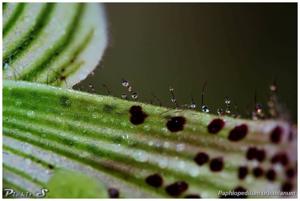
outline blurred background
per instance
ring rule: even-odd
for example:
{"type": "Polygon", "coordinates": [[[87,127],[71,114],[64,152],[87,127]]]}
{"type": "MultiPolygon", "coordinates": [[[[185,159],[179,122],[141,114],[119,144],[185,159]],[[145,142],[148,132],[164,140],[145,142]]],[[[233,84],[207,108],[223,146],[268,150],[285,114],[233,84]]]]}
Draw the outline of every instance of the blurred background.
{"type": "Polygon", "coordinates": [[[231,100],[232,104],[236,104],[243,117],[248,117],[254,106],[254,95],[256,90],[257,101],[263,104],[265,111],[269,93],[269,87],[275,78],[278,85],[278,97],[290,113],[293,121],[297,121],[297,3],[284,3],[252,4],[248,3],[238,4],[229,3],[219,4],[192,3],[182,4],[175,3],[169,4],[139,3],[117,4],[106,4],[110,40],[108,48],[99,66],[92,75],[75,87],[85,91],[101,94],[108,94],[102,83],[108,86],[113,96],[120,97],[126,90],[121,84],[122,78],[127,79],[139,96],[139,100],[145,102],[156,101],[152,94],[159,98],[164,106],[172,106],[170,99],[169,87],[172,86],[175,90],[176,97],[180,105],[191,103],[192,97],[199,107],[201,100],[201,93],[204,82],[207,81],[207,88],[204,101],[208,106],[211,113],[216,113],[217,108],[224,107],[224,97],[228,96],[231,100]]]}

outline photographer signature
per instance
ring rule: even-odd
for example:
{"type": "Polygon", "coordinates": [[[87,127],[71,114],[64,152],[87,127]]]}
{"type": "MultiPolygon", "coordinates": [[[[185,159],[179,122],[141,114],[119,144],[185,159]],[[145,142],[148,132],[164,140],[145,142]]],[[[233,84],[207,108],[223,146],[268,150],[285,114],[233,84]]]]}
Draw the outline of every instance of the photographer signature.
{"type": "Polygon", "coordinates": [[[28,192],[18,192],[13,189],[8,188],[4,188],[6,189],[3,189],[3,197],[6,198],[42,198],[46,197],[46,195],[48,191],[48,189],[43,189],[45,188],[40,189],[39,191],[34,193],[28,192]]]}

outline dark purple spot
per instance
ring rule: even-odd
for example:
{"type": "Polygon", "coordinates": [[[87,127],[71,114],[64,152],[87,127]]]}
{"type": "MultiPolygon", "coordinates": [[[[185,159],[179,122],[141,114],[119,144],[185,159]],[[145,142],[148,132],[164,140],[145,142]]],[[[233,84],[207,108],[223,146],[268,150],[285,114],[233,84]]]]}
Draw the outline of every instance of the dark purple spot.
{"type": "Polygon", "coordinates": [[[286,153],[282,153],[280,159],[280,163],[284,166],[285,166],[289,163],[289,159],[286,153]]]}
{"type": "Polygon", "coordinates": [[[137,106],[135,105],[131,107],[129,111],[132,115],[133,114],[138,113],[142,111],[142,107],[141,106],[137,106]]]}
{"type": "Polygon", "coordinates": [[[199,153],[195,156],[194,160],[197,164],[201,166],[202,165],[208,162],[209,158],[208,154],[204,153],[205,152],[201,152],[199,153]]]}
{"type": "Polygon", "coordinates": [[[270,138],[271,142],[277,144],[281,141],[281,137],[283,132],[283,129],[280,127],[278,126],[274,128],[271,133],[270,138]]]}
{"type": "Polygon", "coordinates": [[[249,160],[252,160],[256,158],[257,150],[257,148],[253,147],[249,147],[246,154],[246,158],[249,160]]]}
{"type": "Polygon", "coordinates": [[[274,163],[279,163],[283,165],[284,166],[285,166],[289,163],[289,159],[286,153],[284,152],[280,152],[276,154],[271,158],[271,163],[276,164],[274,163]]]}
{"type": "Polygon", "coordinates": [[[188,184],[186,182],[182,181],[177,181],[179,182],[176,182],[167,186],[166,189],[166,191],[169,195],[174,196],[178,196],[188,189],[188,184]]]}
{"type": "Polygon", "coordinates": [[[146,183],[152,186],[157,188],[161,186],[162,186],[163,182],[163,181],[162,177],[158,174],[154,174],[150,175],[145,179],[146,183]]]}
{"type": "Polygon", "coordinates": [[[279,163],[279,159],[280,160],[278,155],[276,154],[271,158],[271,162],[272,164],[279,163]]]}
{"type": "Polygon", "coordinates": [[[290,182],[286,182],[282,184],[281,189],[282,192],[291,192],[293,188],[293,186],[290,182]]]}
{"type": "Polygon", "coordinates": [[[183,198],[201,198],[201,196],[196,194],[190,194],[188,195],[187,195],[183,198]]]}
{"type": "Polygon", "coordinates": [[[239,166],[238,175],[239,179],[241,179],[241,180],[245,178],[247,176],[248,172],[248,168],[245,166],[241,166],[240,168],[239,166]]]}
{"type": "Polygon", "coordinates": [[[276,172],[272,169],[271,169],[267,171],[266,174],[266,178],[270,181],[274,181],[276,178],[276,172]]]}
{"type": "Polygon", "coordinates": [[[178,117],[171,117],[166,124],[167,127],[169,131],[173,132],[177,132],[183,130],[185,122],[186,122],[185,118],[181,116],[176,116],[178,117]]]}
{"type": "Polygon", "coordinates": [[[263,149],[259,149],[257,150],[256,159],[260,162],[261,162],[265,160],[266,156],[266,154],[264,150],[263,149]]]}
{"type": "Polygon", "coordinates": [[[241,140],[247,135],[248,129],[247,125],[243,124],[238,126],[237,126],[230,131],[228,138],[231,141],[237,141],[241,140]]]}
{"type": "Polygon", "coordinates": [[[212,159],[210,163],[210,170],[214,172],[217,172],[222,170],[224,165],[223,163],[223,159],[221,157],[217,157],[217,158],[212,159]]]}
{"type": "Polygon", "coordinates": [[[294,177],[296,173],[294,169],[292,168],[288,168],[285,172],[287,177],[289,178],[293,178],[294,177]]]}
{"type": "Polygon", "coordinates": [[[114,188],[109,188],[108,191],[109,197],[112,198],[119,198],[119,193],[118,189],[114,188]]]}
{"type": "Polygon", "coordinates": [[[260,162],[264,161],[266,157],[266,154],[264,150],[263,149],[259,149],[255,147],[251,147],[249,148],[248,149],[246,154],[246,158],[249,160],[251,160],[255,159],[260,162]]]}
{"type": "Polygon", "coordinates": [[[260,167],[255,167],[253,170],[253,175],[256,177],[260,177],[264,174],[264,170],[260,167]]]}
{"type": "Polygon", "coordinates": [[[138,125],[144,123],[145,120],[148,115],[142,111],[142,110],[141,106],[132,106],[129,111],[131,115],[130,118],[130,122],[135,125],[138,125]]]}
{"type": "Polygon", "coordinates": [[[223,127],[224,127],[225,123],[222,119],[215,119],[211,121],[208,126],[208,132],[214,134],[218,133],[223,127]]]}

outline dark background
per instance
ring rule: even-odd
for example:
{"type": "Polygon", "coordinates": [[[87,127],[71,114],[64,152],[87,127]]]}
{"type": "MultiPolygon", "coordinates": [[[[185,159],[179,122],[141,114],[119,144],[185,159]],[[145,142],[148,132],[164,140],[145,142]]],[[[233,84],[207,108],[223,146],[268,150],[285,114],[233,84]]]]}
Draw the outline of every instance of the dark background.
{"type": "Polygon", "coordinates": [[[125,90],[121,85],[121,78],[129,80],[133,87],[139,94],[139,100],[149,103],[153,92],[162,101],[164,106],[171,106],[169,90],[169,86],[173,86],[179,104],[191,103],[191,95],[199,105],[202,87],[207,80],[207,91],[205,97],[205,102],[209,107],[212,113],[216,113],[216,108],[224,106],[224,97],[228,96],[238,107],[243,116],[247,118],[247,114],[253,107],[255,90],[257,94],[257,100],[265,105],[268,97],[270,83],[275,79],[278,84],[278,94],[281,102],[285,104],[293,120],[297,119],[297,3],[241,4],[206,4],[202,3],[192,4],[153,4],[143,3],[138,4],[128,3],[124,4],[106,4],[106,9],[109,26],[110,44],[99,67],[95,70],[95,74],[78,85],[86,91],[92,91],[88,86],[92,84],[98,94],[106,94],[106,90],[102,86],[103,82],[111,89],[112,95],[120,97],[125,90]]]}

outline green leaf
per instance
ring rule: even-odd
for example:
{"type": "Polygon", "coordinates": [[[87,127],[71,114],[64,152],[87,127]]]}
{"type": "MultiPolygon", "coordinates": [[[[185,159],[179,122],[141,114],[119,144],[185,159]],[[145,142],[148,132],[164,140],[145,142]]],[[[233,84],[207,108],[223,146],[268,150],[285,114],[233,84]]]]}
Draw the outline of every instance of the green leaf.
{"type": "MultiPolygon", "coordinates": [[[[295,168],[296,140],[290,140],[290,133],[295,134],[295,129],[285,122],[272,120],[260,121],[254,121],[214,115],[188,110],[176,110],[105,96],[95,95],[29,82],[5,80],[3,84],[3,146],[4,177],[6,181],[19,188],[34,192],[46,184],[56,169],[61,168],[78,171],[95,179],[102,182],[106,188],[115,188],[119,190],[121,197],[184,197],[195,193],[204,197],[218,197],[220,192],[230,191],[240,186],[252,192],[279,192],[283,184],[288,183],[295,186],[296,178],[286,178],[285,172],[286,168],[295,168]],[[262,162],[255,160],[247,160],[246,153],[251,146],[265,151],[266,157],[262,162]],[[258,178],[253,176],[252,171],[258,165],[266,172],[272,168],[277,172],[274,181],[269,181],[265,175],[258,178]],[[271,163],[271,158],[278,152],[286,152],[289,160],[285,166],[271,163]],[[233,130],[244,124],[247,128],[246,136],[238,141],[230,140],[233,130]],[[225,127],[215,134],[208,128],[212,121],[220,118],[225,122],[225,127]],[[147,182],[147,178],[158,173],[164,181],[160,187],[154,187],[147,182]],[[195,161],[195,157],[200,152],[206,152],[211,160],[200,166],[195,161]],[[215,158],[223,159],[223,169],[219,171],[212,171],[210,167],[215,158]],[[238,170],[240,166],[247,166],[249,171],[247,177],[243,180],[238,178],[238,170]],[[272,143],[270,139],[275,128],[280,128],[280,143],[272,143]],[[174,183],[181,181],[188,183],[188,188],[179,193],[174,183]]],[[[270,197],[270,195],[260,195],[255,197],[270,197]]]]}
{"type": "Polygon", "coordinates": [[[107,44],[107,30],[104,10],[101,4],[57,3],[7,3],[3,11],[3,76],[5,79],[18,80],[24,80],[71,88],[75,84],[84,79],[88,74],[92,72],[99,62],[103,54],[107,44]]]}

